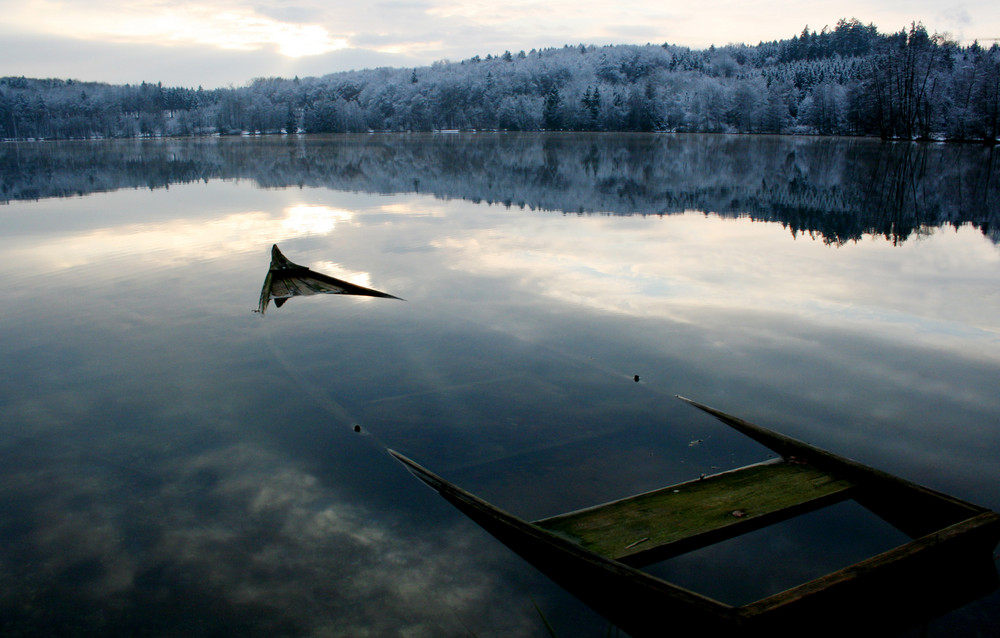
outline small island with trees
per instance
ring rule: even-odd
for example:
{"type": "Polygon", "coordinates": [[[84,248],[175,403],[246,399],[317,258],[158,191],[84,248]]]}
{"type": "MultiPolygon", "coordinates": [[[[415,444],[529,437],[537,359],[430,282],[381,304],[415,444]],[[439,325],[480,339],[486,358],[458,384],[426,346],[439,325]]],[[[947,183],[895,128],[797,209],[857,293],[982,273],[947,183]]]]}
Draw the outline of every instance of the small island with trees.
{"type": "Polygon", "coordinates": [[[888,35],[855,19],[840,19],[833,29],[809,30],[786,40],[695,49],[667,44],[596,46],[579,45],[438,62],[423,68],[382,68],[336,73],[314,78],[257,78],[245,86],[214,89],[166,87],[161,84],[120,85],[61,79],[0,78],[0,138],[8,140],[114,138],[246,134],[461,130],[552,131],[639,131],[874,136],[882,139],[976,141],[994,145],[1000,133],[1000,46],[963,46],[916,23],[888,35]]]}

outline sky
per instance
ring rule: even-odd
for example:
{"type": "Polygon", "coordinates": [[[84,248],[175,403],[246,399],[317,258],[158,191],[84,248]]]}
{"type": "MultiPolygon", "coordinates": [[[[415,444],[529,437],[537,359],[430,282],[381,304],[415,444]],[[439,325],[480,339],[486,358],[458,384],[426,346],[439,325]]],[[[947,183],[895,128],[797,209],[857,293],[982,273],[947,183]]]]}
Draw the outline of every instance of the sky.
{"type": "Polygon", "coordinates": [[[114,83],[160,82],[169,86],[213,88],[244,85],[254,77],[305,77],[380,66],[420,67],[442,60],[457,61],[473,57],[574,44],[675,44],[699,48],[741,41],[750,44],[798,35],[807,24],[812,31],[835,25],[838,19],[854,17],[885,32],[897,31],[918,20],[931,32],[946,33],[965,44],[977,39],[985,45],[1000,38],[1000,4],[992,0],[848,0],[770,1],[710,0],[694,3],[675,0],[632,0],[626,3],[588,0],[379,0],[371,4],[348,0],[261,0],[253,3],[231,0],[0,0],[0,76],[57,78],[114,83]]]}

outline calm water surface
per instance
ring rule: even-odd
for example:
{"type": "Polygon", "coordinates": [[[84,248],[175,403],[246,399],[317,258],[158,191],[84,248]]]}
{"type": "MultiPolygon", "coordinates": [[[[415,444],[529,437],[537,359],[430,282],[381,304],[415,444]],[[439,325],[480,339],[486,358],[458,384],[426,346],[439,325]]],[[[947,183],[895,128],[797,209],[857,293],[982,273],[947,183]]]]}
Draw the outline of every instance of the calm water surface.
{"type": "MultiPolygon", "coordinates": [[[[673,398],[677,393],[1000,511],[1000,208],[998,159],[981,148],[753,137],[403,135],[351,137],[1,145],[0,272],[7,281],[0,323],[0,634],[17,635],[294,636],[541,636],[550,622],[561,636],[605,636],[609,626],[419,484],[383,451],[390,446],[515,514],[538,518],[764,459],[767,452],[673,398]],[[297,264],[403,297],[406,301],[338,296],[296,298],[262,316],[254,311],[275,242],[297,264]]],[[[741,604],[895,545],[897,533],[848,504],[659,566],[656,572],[724,601],[741,604]]],[[[1000,597],[993,595],[929,624],[928,635],[993,635],[1000,622],[1000,597]]]]}

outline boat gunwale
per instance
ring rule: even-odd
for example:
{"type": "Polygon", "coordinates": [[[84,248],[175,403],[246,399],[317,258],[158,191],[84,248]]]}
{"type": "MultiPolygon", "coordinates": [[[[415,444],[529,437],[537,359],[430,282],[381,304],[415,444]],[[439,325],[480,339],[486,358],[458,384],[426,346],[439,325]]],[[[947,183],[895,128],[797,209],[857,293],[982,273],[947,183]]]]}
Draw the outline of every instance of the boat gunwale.
{"type": "Polygon", "coordinates": [[[684,598],[686,602],[700,606],[711,613],[729,616],[732,621],[738,621],[737,607],[662,579],[637,568],[599,554],[508,512],[442,478],[404,455],[392,449],[387,449],[388,453],[404,465],[418,479],[454,505],[463,513],[472,518],[465,508],[455,503],[456,498],[466,506],[484,513],[507,525],[515,526],[520,532],[530,534],[559,549],[596,564],[609,571],[617,573],[654,588],[673,598],[684,598]]]}
{"type": "MultiPolygon", "coordinates": [[[[952,577],[961,578],[966,561],[974,561],[974,567],[991,555],[1000,538],[1000,515],[989,509],[937,491],[738,418],[683,397],[677,397],[772,450],[781,457],[713,474],[719,476],[754,467],[785,462],[806,465],[834,478],[851,484],[836,494],[847,494],[842,500],[852,499],[909,536],[911,540],[863,560],[743,605],[730,605],[649,574],[628,562],[628,556],[616,559],[600,554],[567,537],[538,525],[674,487],[660,488],[530,522],[514,516],[447,481],[393,450],[388,451],[415,475],[512,550],[589,605],[603,613],[578,593],[582,589],[592,596],[593,585],[571,582],[569,587],[538,563],[537,547],[532,549],[533,560],[465,509],[470,507],[498,518],[518,532],[602,568],[609,573],[626,574],[638,585],[660,591],[672,604],[689,602],[732,628],[792,631],[821,605],[867,608],[870,613],[894,610],[904,602],[903,594],[925,596],[926,580],[922,571],[927,567],[944,568],[952,577]],[[927,509],[923,520],[907,508],[927,509]],[[883,608],[869,598],[892,600],[883,608]],[[965,559],[958,567],[952,565],[955,558],[965,559]]],[[[629,632],[621,623],[641,623],[619,608],[607,619],[629,632]]],[[[848,626],[840,615],[823,614],[831,626],[848,626]]],[[[651,624],[658,615],[648,610],[643,617],[651,624]]],[[[989,560],[993,581],[997,580],[994,562],[989,560]]],[[[981,586],[973,577],[964,587],[981,586]]],[[[949,599],[949,590],[941,590],[940,599],[949,599]]],[[[644,636],[652,625],[645,625],[644,636]]]]}
{"type": "MultiPolygon", "coordinates": [[[[590,506],[583,507],[578,509],[531,521],[532,524],[539,525],[583,514],[587,512],[618,504],[629,500],[651,495],[663,490],[676,488],[702,479],[692,479],[676,484],[652,489],[590,506]]],[[[704,480],[715,479],[726,475],[761,466],[781,464],[786,461],[782,458],[778,457],[711,474],[704,475],[704,480]]]]}
{"type": "Polygon", "coordinates": [[[901,565],[905,561],[914,560],[929,552],[937,550],[946,543],[958,543],[973,532],[980,531],[987,533],[993,528],[994,536],[1000,531],[1000,515],[989,510],[921,537],[911,540],[870,557],[785,590],[737,607],[739,613],[749,618],[770,613],[810,596],[815,596],[856,579],[870,576],[882,568],[891,565],[901,565]]]}

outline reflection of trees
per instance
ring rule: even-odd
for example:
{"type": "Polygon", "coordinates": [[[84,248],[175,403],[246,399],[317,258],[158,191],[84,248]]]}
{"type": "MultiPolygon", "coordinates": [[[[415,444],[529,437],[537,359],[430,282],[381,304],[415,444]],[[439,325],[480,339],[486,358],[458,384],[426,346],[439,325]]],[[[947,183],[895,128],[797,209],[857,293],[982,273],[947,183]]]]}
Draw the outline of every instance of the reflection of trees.
{"type": "Polygon", "coordinates": [[[920,211],[927,199],[917,192],[926,177],[927,155],[914,145],[906,144],[894,154],[880,152],[874,164],[870,179],[864,191],[863,201],[872,202],[873,208],[871,212],[875,231],[895,242],[905,240],[909,234],[920,227],[921,218],[929,216],[930,211],[920,211]]]}
{"type": "Polygon", "coordinates": [[[926,228],[945,224],[958,225],[969,222],[988,234],[995,225],[996,209],[996,168],[993,160],[994,148],[963,148],[967,166],[964,170],[957,170],[948,163],[957,158],[955,153],[937,151],[934,146],[907,144],[890,144],[881,148],[871,165],[869,181],[862,193],[860,204],[868,209],[873,225],[871,231],[894,241],[903,241],[912,233],[926,228]]]}
{"type": "Polygon", "coordinates": [[[667,214],[694,210],[782,223],[794,233],[815,234],[835,244],[877,234],[898,242],[932,226],[971,224],[993,237],[998,227],[998,165],[993,148],[967,145],[884,143],[875,140],[697,135],[585,134],[491,134],[435,135],[409,134],[297,138],[213,139],[0,145],[0,196],[4,201],[64,196],[132,187],[152,188],[207,179],[252,179],[264,187],[310,186],[366,192],[422,192],[442,197],[571,212],[625,214],[667,214]]]}

